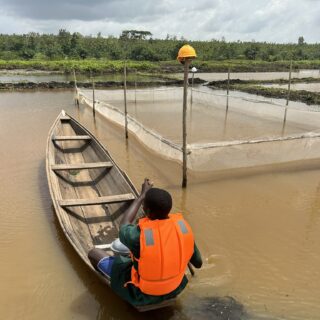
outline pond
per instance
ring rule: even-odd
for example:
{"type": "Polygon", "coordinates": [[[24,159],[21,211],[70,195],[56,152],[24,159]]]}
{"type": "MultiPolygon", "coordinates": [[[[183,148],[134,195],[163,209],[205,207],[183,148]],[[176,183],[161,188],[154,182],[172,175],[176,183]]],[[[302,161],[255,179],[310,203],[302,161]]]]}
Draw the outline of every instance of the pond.
{"type": "Polygon", "coordinates": [[[31,92],[0,92],[0,99],[0,212],[1,216],[0,233],[0,279],[1,283],[0,300],[0,319],[11,319],[151,319],[226,319],[219,311],[224,310],[234,311],[234,319],[257,319],[315,320],[319,318],[320,282],[320,161],[296,165],[275,166],[266,170],[248,170],[237,173],[230,172],[222,175],[205,176],[190,172],[188,189],[180,189],[182,167],[145,150],[131,135],[126,143],[123,130],[98,116],[93,120],[91,110],[84,105],[74,107],[72,91],[31,92]],[[55,216],[47,184],[45,169],[45,151],[47,135],[50,127],[62,108],[88,127],[109,150],[117,163],[129,176],[138,188],[145,177],[149,177],[159,187],[167,189],[172,195],[174,200],[173,210],[182,212],[193,228],[196,240],[204,259],[204,266],[190,282],[188,287],[179,298],[176,307],[149,314],[139,314],[100,283],[99,279],[90,273],[68,243],[55,216]]]}

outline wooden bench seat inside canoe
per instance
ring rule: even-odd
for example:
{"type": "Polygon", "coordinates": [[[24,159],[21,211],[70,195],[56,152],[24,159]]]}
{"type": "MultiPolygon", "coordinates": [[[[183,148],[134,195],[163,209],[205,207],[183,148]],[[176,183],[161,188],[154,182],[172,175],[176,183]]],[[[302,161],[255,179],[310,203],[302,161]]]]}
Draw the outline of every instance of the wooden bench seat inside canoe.
{"type": "Polygon", "coordinates": [[[59,203],[61,207],[83,206],[107,204],[123,202],[135,200],[135,196],[131,193],[127,193],[129,194],[125,194],[108,196],[99,197],[91,199],[72,199],[60,200],[59,203]]]}
{"type": "Polygon", "coordinates": [[[66,170],[78,170],[89,169],[106,168],[110,168],[113,166],[112,162],[108,161],[109,162],[101,162],[87,163],[83,163],[63,164],[55,164],[51,165],[51,169],[55,171],[66,170]]]}
{"type": "Polygon", "coordinates": [[[52,140],[55,141],[70,141],[87,140],[91,140],[91,137],[88,135],[74,135],[72,136],[53,136],[52,140]]]}

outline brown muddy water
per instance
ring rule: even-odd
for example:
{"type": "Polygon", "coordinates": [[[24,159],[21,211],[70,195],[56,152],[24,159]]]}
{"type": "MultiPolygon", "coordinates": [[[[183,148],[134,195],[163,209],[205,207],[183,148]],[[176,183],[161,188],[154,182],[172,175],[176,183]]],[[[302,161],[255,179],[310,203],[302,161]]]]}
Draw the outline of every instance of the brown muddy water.
{"type": "Polygon", "coordinates": [[[131,137],[126,145],[123,131],[99,117],[93,122],[90,109],[81,105],[79,111],[73,104],[73,92],[0,93],[0,213],[1,217],[0,230],[0,319],[151,319],[266,319],[320,319],[320,162],[256,171],[245,171],[235,175],[231,172],[226,175],[200,177],[190,173],[188,189],[184,191],[180,189],[181,167],[175,163],[162,159],[146,150],[131,137]],[[196,270],[196,277],[191,279],[188,287],[180,297],[176,307],[147,314],[139,314],[100,283],[83,264],[64,237],[54,213],[47,185],[45,169],[45,150],[47,134],[51,125],[62,108],[75,117],[90,129],[110,151],[116,161],[128,174],[136,186],[140,185],[145,176],[151,178],[157,186],[168,189],[174,197],[174,210],[182,211],[193,227],[196,239],[205,261],[202,270],[196,270]]]}
{"type": "MultiPolygon", "coordinates": [[[[304,90],[314,92],[320,92],[320,83],[295,83],[291,84],[291,89],[294,90],[304,90]]],[[[264,87],[278,88],[287,89],[289,85],[285,84],[266,84],[262,86],[266,86],[264,87]]]]}
{"type": "MultiPolygon", "coordinates": [[[[251,80],[269,80],[284,79],[288,79],[289,75],[289,72],[230,72],[230,79],[251,80]]],[[[202,73],[200,69],[199,72],[195,73],[195,77],[198,77],[206,81],[215,81],[224,80],[228,78],[228,73],[208,73],[204,72],[202,73]]],[[[320,77],[320,70],[315,69],[313,70],[301,70],[297,72],[292,72],[292,78],[305,78],[309,77],[318,78],[320,77]]],[[[183,80],[183,73],[179,73],[174,75],[183,80]]]]}
{"type": "MultiPolygon", "coordinates": [[[[65,74],[57,72],[53,73],[36,70],[32,71],[20,70],[0,70],[0,83],[6,83],[29,82],[33,82],[37,83],[54,81],[59,82],[65,82],[74,81],[74,74],[65,74]]],[[[91,82],[93,78],[93,80],[97,82],[100,81],[123,81],[124,76],[121,72],[116,74],[109,74],[94,76],[92,78],[88,75],[82,74],[77,74],[77,81],[86,82],[91,82]]],[[[162,80],[161,78],[153,76],[143,75],[132,73],[128,73],[127,78],[128,81],[140,81],[149,82],[162,80]]]]}

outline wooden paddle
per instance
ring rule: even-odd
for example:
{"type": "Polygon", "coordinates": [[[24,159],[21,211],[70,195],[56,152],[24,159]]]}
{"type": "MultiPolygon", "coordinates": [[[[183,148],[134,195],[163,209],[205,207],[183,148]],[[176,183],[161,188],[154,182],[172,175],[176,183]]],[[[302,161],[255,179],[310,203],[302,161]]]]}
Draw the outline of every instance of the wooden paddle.
{"type": "Polygon", "coordinates": [[[196,275],[195,274],[195,272],[190,262],[188,264],[188,268],[192,276],[196,275]]]}

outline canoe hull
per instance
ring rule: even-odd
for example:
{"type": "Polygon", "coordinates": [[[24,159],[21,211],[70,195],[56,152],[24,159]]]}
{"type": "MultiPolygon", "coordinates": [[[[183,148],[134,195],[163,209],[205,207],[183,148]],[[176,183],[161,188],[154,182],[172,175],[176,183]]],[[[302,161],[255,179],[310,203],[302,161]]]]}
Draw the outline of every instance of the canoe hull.
{"type": "MultiPolygon", "coordinates": [[[[136,188],[125,173],[119,168],[109,153],[102,145],[89,131],[73,118],[62,111],[51,128],[47,139],[46,162],[46,169],[49,188],[55,211],[62,229],[67,238],[86,265],[105,283],[110,287],[110,279],[100,274],[91,264],[88,258],[88,253],[92,248],[109,244],[118,237],[120,222],[123,214],[138,195],[136,188]]],[[[160,308],[174,304],[175,298],[159,304],[137,307],[137,311],[146,311],[160,308]]],[[[106,246],[106,254],[114,255],[110,247],[106,246]]],[[[137,217],[144,216],[141,208],[137,217]]]]}

